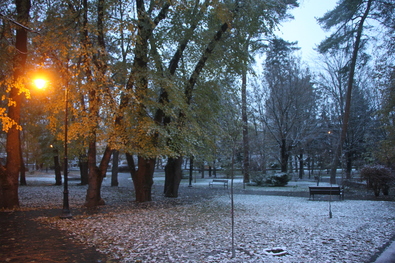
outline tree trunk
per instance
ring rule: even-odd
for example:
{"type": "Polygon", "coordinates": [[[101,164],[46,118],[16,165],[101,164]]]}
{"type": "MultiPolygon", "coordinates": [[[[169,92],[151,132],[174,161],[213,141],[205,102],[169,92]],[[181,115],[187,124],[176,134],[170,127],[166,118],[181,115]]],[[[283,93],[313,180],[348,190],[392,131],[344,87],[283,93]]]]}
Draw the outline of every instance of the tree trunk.
{"type": "Polygon", "coordinates": [[[99,167],[96,166],[96,140],[94,139],[90,141],[88,153],[89,183],[86,197],[86,201],[84,205],[87,207],[94,207],[100,205],[104,205],[105,203],[101,196],[101,189],[103,178],[105,177],[109,162],[113,151],[107,146],[105,150],[101,161],[99,167]]]}
{"type": "Polygon", "coordinates": [[[59,157],[57,153],[54,157],[54,162],[55,178],[55,185],[62,185],[61,168],[59,160],[59,157]]]}
{"type": "Polygon", "coordinates": [[[140,156],[138,158],[138,170],[134,173],[132,177],[135,190],[136,200],[138,202],[143,202],[152,201],[151,191],[153,183],[153,175],[155,167],[155,158],[146,159],[140,156]]]}
{"type": "Polygon", "coordinates": [[[81,185],[87,185],[89,182],[88,176],[89,178],[88,172],[89,174],[88,161],[87,157],[84,153],[84,155],[80,156],[79,165],[80,169],[81,181],[81,185]]]}
{"type": "MultiPolygon", "coordinates": [[[[106,174],[109,162],[113,151],[107,146],[105,150],[99,167],[96,166],[96,144],[97,140],[96,135],[96,130],[99,125],[99,110],[100,94],[96,91],[101,89],[100,82],[99,82],[97,87],[92,88],[89,92],[89,111],[90,117],[93,121],[93,125],[90,131],[89,141],[88,160],[89,174],[88,178],[89,184],[87,192],[85,206],[92,207],[99,205],[103,205],[104,201],[101,197],[101,189],[102,181],[106,174]]],[[[105,78],[106,72],[106,62],[102,60],[105,56],[105,38],[103,25],[105,9],[105,0],[99,0],[97,3],[97,38],[98,44],[97,53],[94,57],[95,64],[98,65],[98,77],[105,78]]],[[[91,44],[89,40],[88,31],[84,27],[84,34],[83,45],[87,51],[91,44]]],[[[88,5],[86,0],[84,0],[84,23],[87,23],[87,15],[88,5]]],[[[89,68],[86,71],[87,78],[89,82],[93,82],[93,77],[89,68]]],[[[89,60],[85,55],[84,58],[85,62],[88,65],[89,60]]]]}
{"type": "Polygon", "coordinates": [[[182,157],[177,157],[179,158],[169,158],[165,167],[165,182],[164,193],[165,197],[174,197],[174,198],[178,197],[178,193],[179,185],[181,181],[182,177],[182,171],[181,166],[183,161],[182,157]]]}
{"type": "Polygon", "coordinates": [[[348,79],[346,98],[346,102],[344,112],[343,121],[340,139],[335,152],[333,161],[331,167],[330,184],[336,184],[336,171],[339,164],[343,145],[346,139],[347,131],[348,127],[348,123],[350,115],[351,101],[351,97],[354,79],[356,65],[358,54],[360,47],[361,38],[363,30],[364,23],[370,11],[371,5],[373,0],[368,0],[367,6],[365,11],[358,26],[357,33],[354,46],[350,65],[350,69],[348,79]]]}
{"type": "Polygon", "coordinates": [[[111,182],[111,186],[117,186],[119,185],[118,180],[118,169],[119,155],[119,151],[115,150],[113,154],[113,160],[112,171],[111,182]]]}
{"type": "Polygon", "coordinates": [[[21,186],[25,186],[27,185],[26,178],[26,169],[23,158],[21,143],[20,144],[20,158],[21,162],[20,171],[20,184],[21,186]]]}
{"type": "Polygon", "coordinates": [[[215,161],[214,159],[213,166],[213,173],[215,179],[217,176],[217,171],[215,161]]]}
{"type": "Polygon", "coordinates": [[[231,258],[234,258],[235,256],[235,246],[234,248],[235,235],[234,226],[235,228],[234,215],[234,174],[235,154],[235,147],[234,142],[232,148],[231,167],[231,191],[230,195],[231,199],[231,232],[232,254],[231,258]]]}
{"type": "Polygon", "coordinates": [[[134,160],[133,155],[132,155],[128,153],[126,153],[126,156],[127,162],[131,176],[132,180],[136,172],[136,168],[134,160]]]}
{"type": "Polygon", "coordinates": [[[189,176],[189,187],[192,187],[193,173],[193,162],[194,158],[192,155],[190,158],[189,176]]]}
{"type": "Polygon", "coordinates": [[[287,172],[288,168],[288,157],[289,157],[287,149],[286,140],[284,139],[282,139],[280,147],[281,153],[280,152],[281,164],[281,172],[287,172]]]}
{"type": "Polygon", "coordinates": [[[352,163],[352,153],[350,151],[346,151],[345,155],[346,163],[346,179],[351,179],[352,163]]]}
{"type": "Polygon", "coordinates": [[[299,159],[299,178],[302,179],[303,179],[304,171],[304,166],[303,153],[301,153],[299,159]]]}
{"type": "MultiPolygon", "coordinates": [[[[0,167],[0,208],[8,209],[12,209],[19,206],[18,189],[18,179],[20,168],[20,139],[18,126],[20,122],[21,96],[19,88],[15,84],[21,82],[24,74],[27,55],[27,31],[21,27],[17,27],[16,32],[16,40],[15,45],[17,50],[14,58],[13,71],[13,83],[9,95],[10,100],[16,104],[9,106],[8,112],[8,116],[14,123],[7,133],[6,151],[7,155],[6,167],[0,167]]],[[[16,0],[15,2],[17,13],[17,21],[25,26],[29,19],[29,13],[31,5],[30,0],[16,0]]]]}
{"type": "Polygon", "coordinates": [[[315,173],[314,171],[315,169],[315,159],[316,158],[312,157],[311,162],[311,172],[314,176],[315,173]]]}
{"type": "Polygon", "coordinates": [[[99,169],[96,164],[96,138],[90,140],[88,154],[88,170],[89,168],[88,177],[88,181],[89,181],[85,205],[87,207],[94,207],[100,205],[104,205],[105,203],[101,196],[101,187],[103,178],[99,169]]]}
{"type": "Polygon", "coordinates": [[[288,161],[287,170],[284,172],[288,171],[292,173],[294,169],[293,160],[292,155],[290,159],[288,156],[288,161]]]}
{"type": "MultiPolygon", "coordinates": [[[[248,126],[247,105],[247,71],[246,64],[244,70],[243,68],[242,79],[242,113],[243,133],[242,131],[243,139],[243,182],[245,183],[249,183],[250,181],[249,171],[250,167],[249,152],[249,143],[248,126]]],[[[247,46],[247,51],[248,49],[248,44],[247,46]]]]}

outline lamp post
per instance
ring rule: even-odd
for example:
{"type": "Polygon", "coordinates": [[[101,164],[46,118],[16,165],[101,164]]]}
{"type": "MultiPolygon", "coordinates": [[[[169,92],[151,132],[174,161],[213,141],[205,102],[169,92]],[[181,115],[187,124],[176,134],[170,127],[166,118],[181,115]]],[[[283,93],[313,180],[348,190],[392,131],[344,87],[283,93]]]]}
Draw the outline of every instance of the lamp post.
{"type": "MultiPolygon", "coordinates": [[[[72,218],[72,215],[70,211],[69,204],[68,178],[68,153],[67,149],[68,143],[67,144],[68,136],[68,88],[66,84],[65,91],[65,105],[64,134],[64,181],[63,202],[63,207],[62,212],[60,216],[61,219],[65,219],[72,218]]],[[[45,87],[47,82],[46,80],[41,78],[38,78],[34,80],[34,84],[35,84],[37,88],[41,89],[45,87]]]]}
{"type": "Polygon", "coordinates": [[[193,163],[194,157],[192,156],[191,155],[190,160],[189,179],[189,183],[188,187],[192,187],[193,171],[193,163]]]}
{"type": "Polygon", "coordinates": [[[65,91],[65,106],[64,133],[64,181],[63,202],[63,206],[62,213],[59,218],[65,219],[72,218],[72,215],[69,208],[69,201],[68,180],[68,147],[67,149],[68,143],[67,144],[68,136],[68,89],[66,84],[65,91]]]}

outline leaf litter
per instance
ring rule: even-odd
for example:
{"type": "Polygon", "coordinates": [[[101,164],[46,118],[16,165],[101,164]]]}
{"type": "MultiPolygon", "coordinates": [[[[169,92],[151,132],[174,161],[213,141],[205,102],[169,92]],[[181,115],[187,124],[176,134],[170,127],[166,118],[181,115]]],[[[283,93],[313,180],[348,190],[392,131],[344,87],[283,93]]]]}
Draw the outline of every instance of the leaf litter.
{"type": "MultiPolygon", "coordinates": [[[[262,195],[235,195],[235,258],[231,258],[232,252],[230,198],[225,190],[208,196],[204,195],[206,189],[202,189],[202,196],[194,195],[171,199],[155,196],[155,201],[147,203],[138,203],[130,201],[133,197],[130,189],[119,187],[102,187],[102,196],[108,204],[93,212],[82,210],[81,203],[85,198],[86,186],[70,186],[70,208],[83,211],[69,220],[63,220],[56,217],[41,217],[37,219],[44,225],[66,231],[72,239],[76,239],[121,262],[335,262],[367,262],[385,244],[392,239],[395,232],[395,203],[387,201],[361,201],[355,200],[335,201],[331,203],[333,218],[328,217],[328,201],[310,201],[306,198],[262,195]],[[266,252],[280,247],[287,252],[278,256],[266,252]]],[[[31,186],[20,188],[21,209],[57,208],[62,202],[62,188],[57,186],[31,186]]]]}

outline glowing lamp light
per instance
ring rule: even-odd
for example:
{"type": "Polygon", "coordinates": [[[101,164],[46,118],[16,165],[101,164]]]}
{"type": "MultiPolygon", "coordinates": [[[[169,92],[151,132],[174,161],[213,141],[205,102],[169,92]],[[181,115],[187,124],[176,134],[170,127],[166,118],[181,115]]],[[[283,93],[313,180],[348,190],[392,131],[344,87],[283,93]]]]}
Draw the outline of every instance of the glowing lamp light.
{"type": "Polygon", "coordinates": [[[46,81],[47,82],[45,79],[37,78],[39,79],[35,79],[34,82],[35,86],[39,89],[43,89],[46,85],[46,81]]]}

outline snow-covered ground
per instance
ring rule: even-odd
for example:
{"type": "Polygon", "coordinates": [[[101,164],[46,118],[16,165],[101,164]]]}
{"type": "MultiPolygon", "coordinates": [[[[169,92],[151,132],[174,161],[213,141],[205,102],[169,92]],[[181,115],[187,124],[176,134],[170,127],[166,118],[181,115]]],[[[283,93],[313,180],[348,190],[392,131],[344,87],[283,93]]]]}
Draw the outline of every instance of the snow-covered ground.
{"type": "MultiPolygon", "coordinates": [[[[175,199],[159,198],[154,202],[139,204],[134,202],[129,188],[103,187],[102,195],[108,204],[95,213],[78,213],[70,220],[62,220],[56,217],[42,217],[38,219],[44,224],[65,230],[74,238],[94,247],[98,250],[119,259],[123,262],[367,262],[386,243],[392,238],[395,232],[395,203],[387,201],[357,201],[353,200],[337,201],[310,201],[306,198],[262,195],[234,195],[235,212],[234,241],[235,257],[231,259],[232,253],[232,237],[230,197],[227,190],[209,189],[207,185],[202,185],[205,191],[217,191],[211,198],[196,198],[185,196],[175,199]],[[273,256],[265,250],[279,247],[288,252],[282,256],[273,256]],[[329,219],[329,208],[333,216],[329,219]]],[[[20,188],[22,209],[49,208],[58,207],[62,204],[61,186],[29,186],[20,188]]],[[[87,187],[70,185],[70,202],[72,210],[78,209],[83,202],[87,187]]],[[[156,195],[160,196],[161,188],[158,187],[156,195]]]]}

